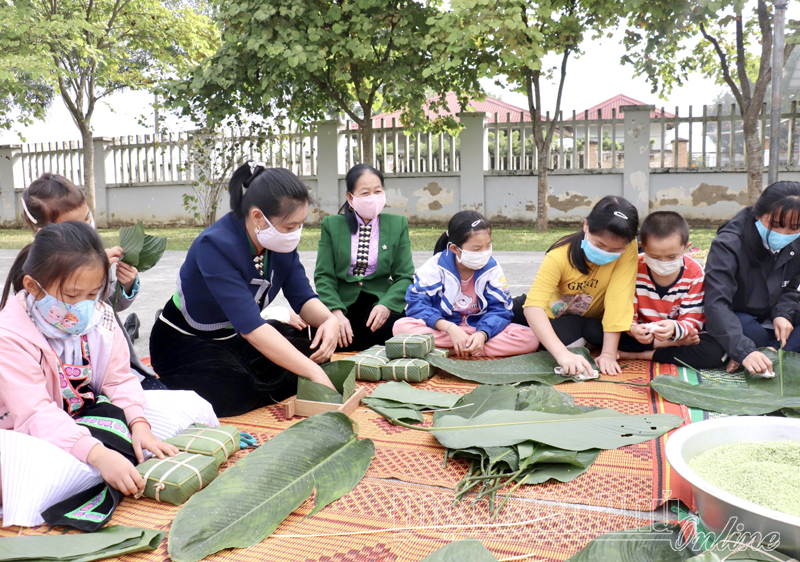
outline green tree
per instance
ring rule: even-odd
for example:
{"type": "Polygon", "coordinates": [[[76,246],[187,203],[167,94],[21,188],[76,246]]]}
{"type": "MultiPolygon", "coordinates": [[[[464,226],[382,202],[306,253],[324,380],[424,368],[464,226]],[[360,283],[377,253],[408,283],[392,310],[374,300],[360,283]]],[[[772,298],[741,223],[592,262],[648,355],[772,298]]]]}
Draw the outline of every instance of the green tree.
{"type": "Polygon", "coordinates": [[[524,0],[451,0],[451,19],[444,22],[450,30],[448,39],[453,59],[475,60],[482,75],[505,78],[512,90],[526,94],[533,123],[533,136],[537,151],[537,227],[540,232],[547,232],[547,206],[549,153],[556,129],[556,118],[546,123],[541,119],[545,113],[542,92],[543,82],[553,79],[558,83],[558,91],[555,101],[553,115],[559,114],[569,56],[581,54],[580,47],[587,34],[615,25],[621,15],[621,3],[615,0],[544,0],[534,3],[524,0]],[[560,56],[560,65],[552,68],[543,68],[542,59],[548,55],[560,56]]]}
{"type": "MultiPolygon", "coordinates": [[[[763,149],[758,130],[758,120],[771,78],[771,63],[773,36],[771,21],[772,17],[765,0],[721,2],[698,2],[686,0],[630,0],[631,12],[624,40],[628,51],[622,60],[633,65],[638,75],[646,76],[655,91],[664,96],[675,86],[684,84],[693,70],[726,85],[735,99],[742,118],[748,180],[748,196],[753,204],[762,191],[763,173],[763,149]]],[[[791,23],[787,28],[787,34],[784,60],[788,60],[798,36],[791,23]]]]}
{"type": "Polygon", "coordinates": [[[213,51],[217,45],[218,34],[211,20],[194,9],[191,4],[182,0],[16,0],[0,3],[0,123],[16,110],[29,117],[43,117],[48,103],[48,87],[60,96],[80,132],[83,145],[83,169],[87,203],[93,210],[95,206],[92,130],[92,118],[98,102],[108,95],[121,90],[151,87],[161,78],[182,73],[213,51]],[[20,75],[29,77],[34,87],[26,88],[17,81],[20,75]]]}
{"type": "Polygon", "coordinates": [[[209,114],[211,121],[244,114],[280,117],[306,123],[325,118],[332,104],[356,123],[361,131],[364,148],[362,161],[373,164],[372,117],[379,107],[384,111],[402,110],[401,122],[405,128],[455,131],[459,125],[449,116],[430,121],[426,119],[423,107],[430,91],[441,96],[430,105],[434,111],[445,104],[444,93],[452,90],[459,94],[462,107],[466,107],[468,93],[480,91],[475,70],[459,65],[459,73],[433,72],[433,60],[441,70],[445,47],[433,30],[439,15],[437,0],[418,2],[411,0],[271,0],[214,0],[222,33],[222,45],[214,56],[195,69],[191,80],[173,84],[170,89],[173,103],[183,108],[187,115],[209,114]]]}

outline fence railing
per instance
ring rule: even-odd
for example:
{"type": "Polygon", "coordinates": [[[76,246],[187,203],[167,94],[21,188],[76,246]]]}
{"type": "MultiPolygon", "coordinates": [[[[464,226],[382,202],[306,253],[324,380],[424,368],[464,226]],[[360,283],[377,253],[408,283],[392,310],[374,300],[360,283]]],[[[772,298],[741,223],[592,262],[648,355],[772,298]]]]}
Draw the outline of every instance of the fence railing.
{"type": "MultiPolygon", "coordinates": [[[[382,119],[379,127],[373,128],[373,144],[374,166],[386,175],[417,173],[427,173],[458,172],[460,168],[460,143],[458,137],[449,133],[409,132],[397,124],[397,119],[393,117],[389,125],[382,119]]],[[[362,161],[363,149],[363,141],[361,131],[349,120],[339,133],[344,139],[344,169],[350,169],[354,164],[362,161]]]]}
{"type": "MultiPolygon", "coordinates": [[[[196,151],[236,153],[236,163],[254,159],[270,166],[286,167],[301,177],[317,177],[318,138],[316,129],[287,124],[266,133],[228,129],[213,133],[210,144],[208,134],[197,131],[112,138],[103,147],[110,152],[113,170],[108,179],[108,184],[186,183],[198,175],[196,151]]],[[[676,106],[674,114],[661,107],[650,118],[650,167],[655,170],[699,169],[721,171],[737,171],[747,168],[742,118],[735,105],[719,105],[703,107],[698,115],[691,107],[682,115],[676,106]]],[[[542,122],[544,128],[555,121],[555,133],[547,160],[549,170],[573,170],[624,169],[624,114],[613,108],[606,119],[592,117],[587,110],[565,118],[563,111],[553,120],[548,112],[542,122]]],[[[390,122],[382,120],[373,130],[373,165],[387,175],[461,172],[460,136],[447,133],[408,132],[393,118],[390,122]]],[[[524,114],[507,113],[504,120],[497,114],[485,124],[484,161],[488,163],[486,171],[500,174],[537,170],[539,163],[532,122],[524,120],[524,114]]],[[[26,186],[44,172],[60,173],[78,185],[83,183],[82,142],[70,142],[25,144],[21,150],[23,182],[26,186]]],[[[800,169],[800,136],[797,102],[792,102],[790,110],[781,116],[780,165],[792,169],[800,169]]],[[[337,160],[342,171],[363,160],[362,132],[352,123],[348,122],[338,129],[339,138],[337,160]]],[[[765,106],[757,119],[766,165],[769,137],[769,116],[765,106]]]]}

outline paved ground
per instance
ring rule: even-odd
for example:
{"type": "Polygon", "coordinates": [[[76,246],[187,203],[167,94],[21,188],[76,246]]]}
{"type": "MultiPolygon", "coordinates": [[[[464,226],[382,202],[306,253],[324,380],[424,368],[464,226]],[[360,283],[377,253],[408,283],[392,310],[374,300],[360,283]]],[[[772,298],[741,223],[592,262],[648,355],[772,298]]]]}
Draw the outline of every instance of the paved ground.
{"type": "MultiPolygon", "coordinates": [[[[134,344],[140,356],[149,355],[148,347],[149,335],[155,320],[155,314],[174,293],[177,273],[185,258],[186,252],[169,250],[155,268],[141,274],[141,292],[130,308],[120,315],[123,319],[131,312],[137,313],[142,323],[140,337],[134,344]]],[[[493,255],[503,267],[513,295],[527,292],[544,256],[544,252],[498,252],[493,255]]],[[[4,282],[17,252],[13,250],[0,250],[0,278],[4,282]]],[[[313,286],[313,274],[317,252],[305,251],[300,253],[300,257],[313,286]]],[[[413,252],[415,266],[419,267],[432,255],[428,252],[413,252]]],[[[284,304],[285,302],[280,294],[274,305],[284,304]]]]}

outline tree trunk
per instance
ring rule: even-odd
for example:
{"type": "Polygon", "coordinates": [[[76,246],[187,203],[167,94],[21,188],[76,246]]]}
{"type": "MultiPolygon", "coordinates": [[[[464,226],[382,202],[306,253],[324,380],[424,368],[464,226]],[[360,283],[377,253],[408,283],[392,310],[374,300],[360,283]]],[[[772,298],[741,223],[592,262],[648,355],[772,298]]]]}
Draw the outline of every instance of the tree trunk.
{"type": "Polygon", "coordinates": [[[89,122],[85,121],[79,124],[83,146],[82,150],[83,156],[84,180],[84,191],[87,205],[98,221],[102,218],[105,223],[105,214],[101,218],[96,212],[95,182],[94,167],[94,147],[91,129],[89,122]]]}
{"type": "Polygon", "coordinates": [[[758,133],[757,118],[745,119],[743,122],[743,128],[746,152],[747,178],[747,192],[750,205],[754,205],[761,194],[763,187],[763,158],[764,160],[763,148],[758,133]]]}
{"type": "Polygon", "coordinates": [[[361,133],[361,141],[363,149],[363,154],[361,154],[360,162],[377,168],[374,157],[373,142],[373,130],[371,116],[367,116],[359,125],[361,133]]]}
{"type": "Polygon", "coordinates": [[[547,207],[548,183],[549,147],[544,147],[544,150],[538,150],[537,167],[537,232],[544,233],[548,232],[548,211],[547,207]]]}

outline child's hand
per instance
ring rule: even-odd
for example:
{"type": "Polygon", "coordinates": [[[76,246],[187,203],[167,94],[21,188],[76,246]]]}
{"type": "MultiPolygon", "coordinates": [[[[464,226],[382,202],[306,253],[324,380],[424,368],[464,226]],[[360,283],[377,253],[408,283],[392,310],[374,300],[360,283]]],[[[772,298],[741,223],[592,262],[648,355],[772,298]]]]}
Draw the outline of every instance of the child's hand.
{"type": "Polygon", "coordinates": [[[466,343],[465,353],[473,356],[482,351],[487,340],[485,332],[479,331],[468,336],[466,343]]]}
{"type": "Polygon", "coordinates": [[[645,325],[641,324],[632,325],[630,331],[631,336],[635,338],[638,342],[646,345],[652,343],[654,336],[648,329],[645,325]]]}
{"type": "Polygon", "coordinates": [[[556,358],[563,371],[564,375],[570,376],[574,376],[582,374],[592,374],[594,369],[590,363],[583,356],[571,352],[567,350],[564,354],[557,357],[556,358]]]}
{"type": "Polygon", "coordinates": [[[165,443],[154,436],[147,423],[140,422],[135,424],[131,427],[132,441],[134,452],[139,463],[144,461],[143,449],[155,454],[159,459],[164,459],[166,454],[170,456],[175,456],[180,451],[173,445],[165,443]]]}
{"type": "Polygon", "coordinates": [[[674,335],[676,326],[672,320],[661,320],[655,323],[655,327],[652,333],[655,338],[660,341],[667,341],[674,335]]]}
{"type": "Polygon", "coordinates": [[[118,281],[124,288],[126,293],[130,294],[139,271],[133,266],[126,264],[120,260],[117,264],[116,276],[118,281]]]}
{"type": "Polygon", "coordinates": [[[751,352],[743,361],[742,364],[751,374],[763,373],[768,371],[772,371],[773,365],[770,359],[764,354],[758,351],[751,352]]]}
{"type": "MultiPolygon", "coordinates": [[[[303,330],[307,328],[308,324],[296,313],[290,308],[289,311],[289,320],[288,324],[294,328],[298,330],[303,330]]],[[[340,325],[341,327],[341,320],[340,325]]]]}
{"type": "Polygon", "coordinates": [[[467,356],[467,352],[466,352],[468,336],[464,330],[454,324],[451,323],[446,332],[450,338],[456,355],[460,357],[467,356]]]}
{"type": "Polygon", "coordinates": [[[621,374],[621,369],[615,356],[607,353],[602,353],[595,359],[599,369],[602,374],[613,375],[621,374]]]}
{"type": "Polygon", "coordinates": [[[124,254],[124,249],[118,245],[114,247],[105,249],[109,261],[109,265],[113,265],[116,263],[118,263],[124,254]]]}
{"type": "Polygon", "coordinates": [[[107,448],[100,444],[96,444],[90,451],[87,457],[87,463],[99,470],[104,481],[125,495],[133,495],[144,489],[145,481],[130,461],[117,452],[107,448]]]}
{"type": "Polygon", "coordinates": [[[780,341],[782,347],[786,345],[786,341],[792,333],[794,327],[790,321],[783,317],[776,317],[773,321],[776,339],[780,341]]]}

